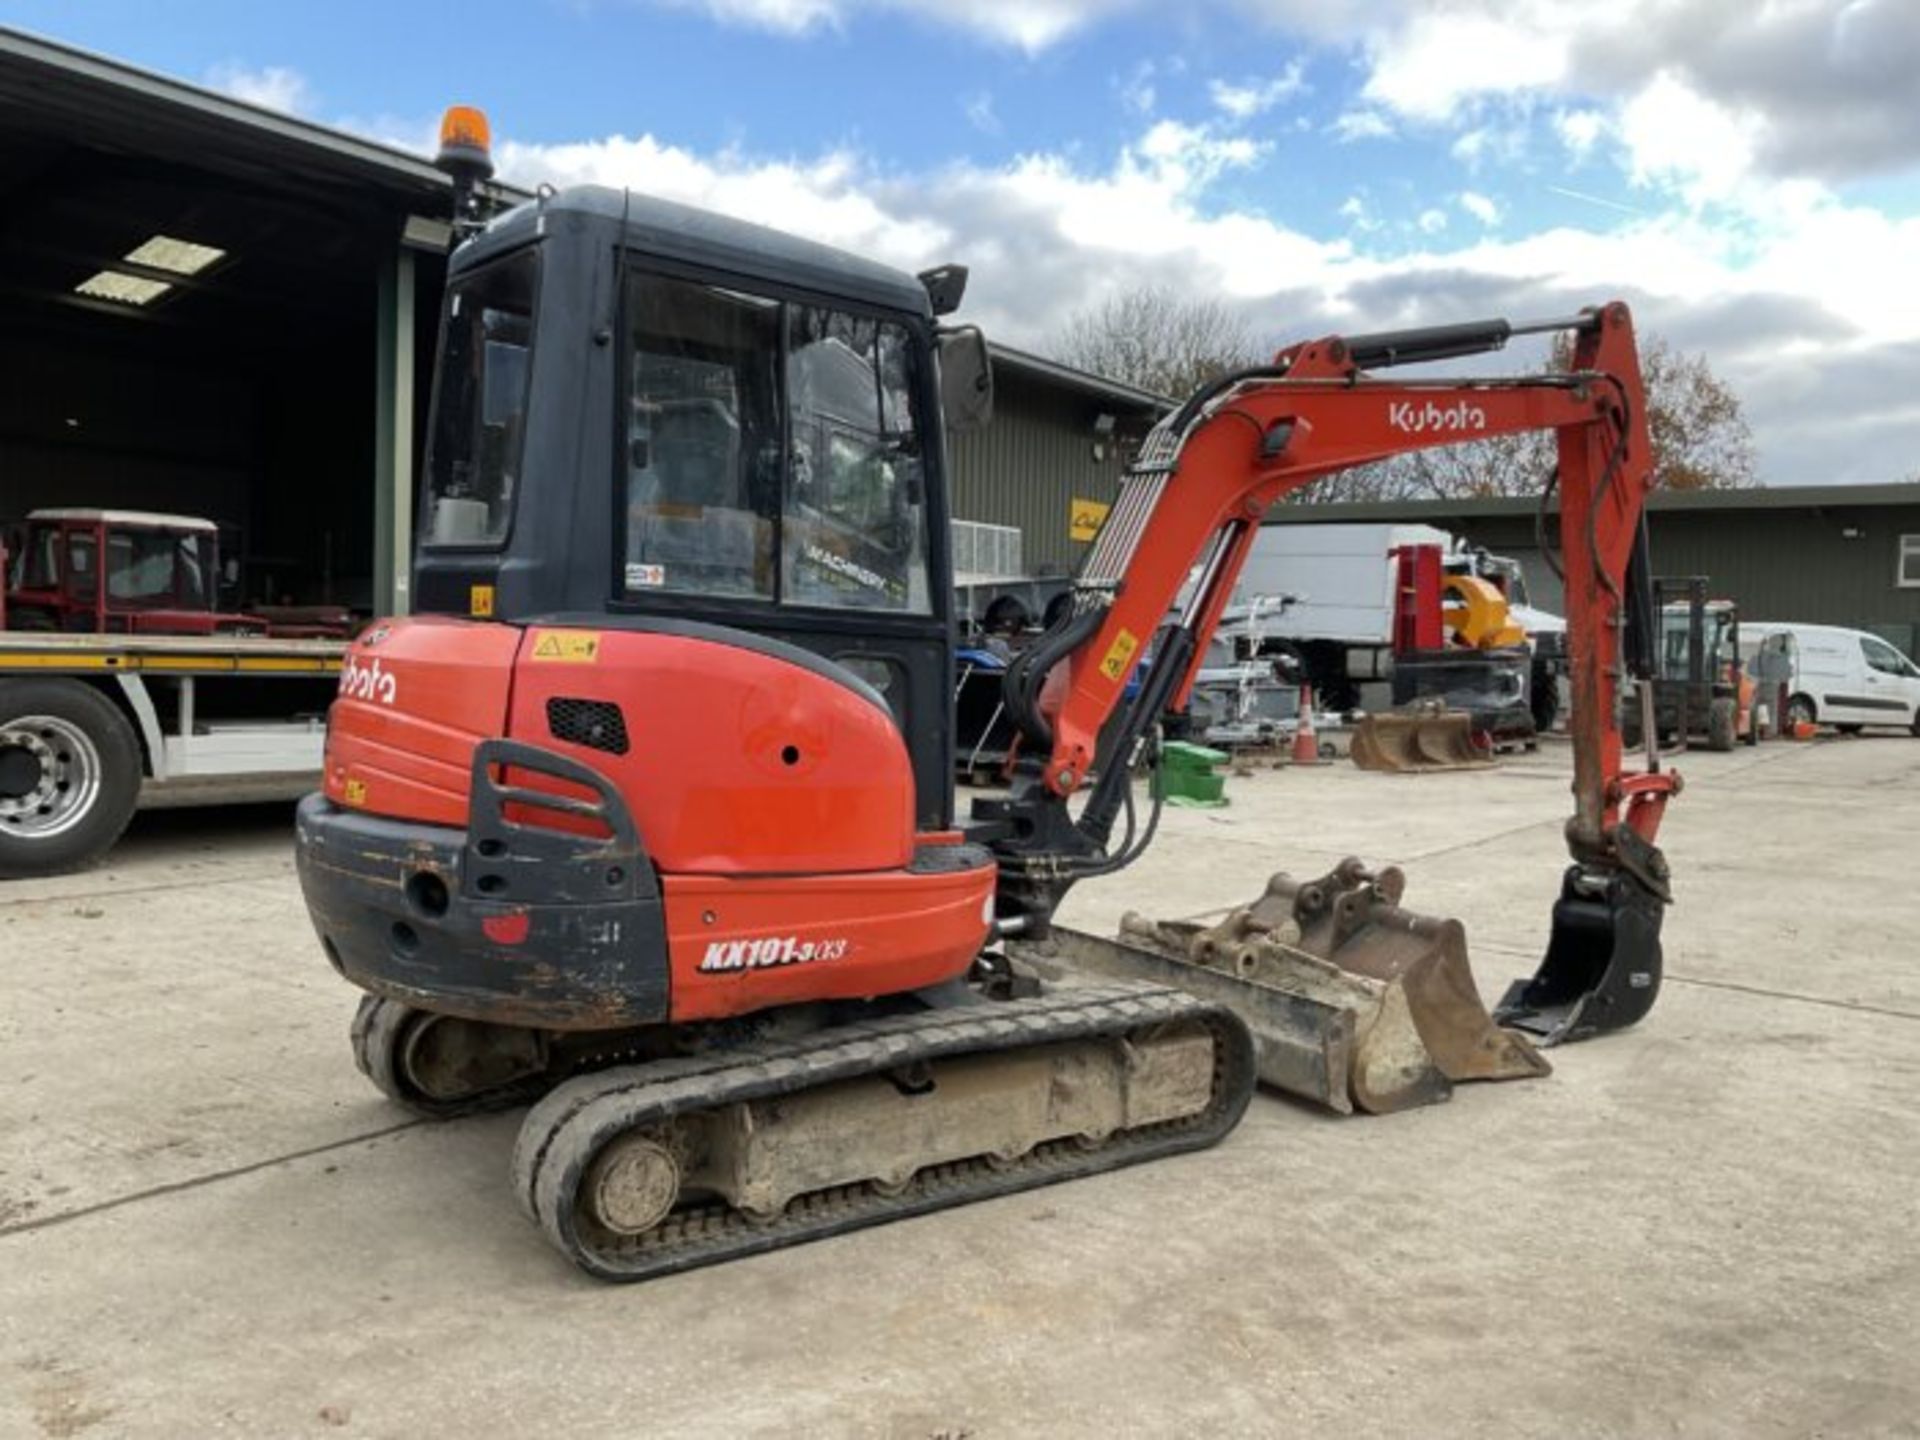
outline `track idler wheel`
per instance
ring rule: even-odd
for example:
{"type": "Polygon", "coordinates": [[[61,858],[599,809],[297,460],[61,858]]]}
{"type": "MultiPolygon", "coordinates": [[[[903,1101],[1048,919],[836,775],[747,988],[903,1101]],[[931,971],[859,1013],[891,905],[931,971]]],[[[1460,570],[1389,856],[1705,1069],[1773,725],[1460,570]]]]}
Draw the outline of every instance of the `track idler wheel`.
{"type": "Polygon", "coordinates": [[[678,1200],[682,1183],[682,1163],[676,1147],[665,1137],[647,1133],[625,1135],[606,1147],[592,1163],[583,1186],[581,1205],[593,1223],[615,1235],[626,1237],[643,1235],[668,1217],[678,1200]]]}
{"type": "Polygon", "coordinates": [[[1666,899],[1637,876],[1622,869],[1591,869],[1577,865],[1566,871],[1561,896],[1554,907],[1550,944],[1540,968],[1531,979],[1513,982],[1494,1012],[1495,1022],[1530,1035],[1543,1048],[1633,1026],[1655,1006],[1662,978],[1661,922],[1666,899]]]}
{"type": "Polygon", "coordinates": [[[534,1098],[548,1069],[547,1040],[540,1031],[471,1021],[424,1011],[384,997],[365,995],[360,1002],[350,1029],[355,1064],[387,1098],[417,1113],[438,1118],[509,1106],[534,1098]]]}

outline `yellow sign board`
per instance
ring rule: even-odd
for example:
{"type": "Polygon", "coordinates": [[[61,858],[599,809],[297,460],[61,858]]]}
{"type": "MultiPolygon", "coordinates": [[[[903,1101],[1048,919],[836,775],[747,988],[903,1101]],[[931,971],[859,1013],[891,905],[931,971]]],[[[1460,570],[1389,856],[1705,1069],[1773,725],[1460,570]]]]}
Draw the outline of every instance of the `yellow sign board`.
{"type": "Polygon", "coordinates": [[[494,614],[495,587],[490,584],[472,584],[470,588],[470,616],[478,618],[488,618],[494,614]]]}
{"type": "Polygon", "coordinates": [[[344,798],[348,804],[357,806],[366,804],[367,794],[367,787],[365,781],[357,778],[347,778],[344,783],[344,798]]]}
{"type": "Polygon", "coordinates": [[[1130,663],[1139,648],[1138,637],[1129,630],[1122,628],[1109,648],[1099,667],[1102,673],[1110,680],[1118,682],[1124,678],[1130,663]]]}
{"type": "Polygon", "coordinates": [[[1073,497],[1070,502],[1070,539],[1077,542],[1093,540],[1112,507],[1110,503],[1081,497],[1073,497]]]}
{"type": "Polygon", "coordinates": [[[529,653],[531,660],[558,663],[591,664],[597,663],[601,634],[597,632],[547,630],[535,632],[529,653]]]}

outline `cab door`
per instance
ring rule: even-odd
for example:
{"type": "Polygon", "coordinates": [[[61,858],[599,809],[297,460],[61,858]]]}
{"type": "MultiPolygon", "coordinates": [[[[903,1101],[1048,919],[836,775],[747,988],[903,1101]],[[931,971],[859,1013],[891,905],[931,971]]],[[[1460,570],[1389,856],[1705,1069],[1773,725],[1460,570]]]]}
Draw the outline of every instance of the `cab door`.
{"type": "Polygon", "coordinates": [[[611,608],[733,626],[812,650],[872,687],[893,714],[913,763],[919,824],[930,830],[952,823],[952,616],[938,424],[923,336],[906,318],[636,270],[629,277],[624,365],[620,588],[611,608]]]}
{"type": "Polygon", "coordinates": [[[1828,724],[1866,723],[1862,717],[1869,714],[1865,661],[1855,636],[1846,631],[1810,629],[1798,636],[1798,688],[1814,700],[1820,722],[1828,724]]]}
{"type": "Polygon", "coordinates": [[[1865,723],[1911,725],[1920,706],[1920,670],[1894,647],[1874,636],[1860,635],[1858,639],[1865,667],[1865,723]]]}

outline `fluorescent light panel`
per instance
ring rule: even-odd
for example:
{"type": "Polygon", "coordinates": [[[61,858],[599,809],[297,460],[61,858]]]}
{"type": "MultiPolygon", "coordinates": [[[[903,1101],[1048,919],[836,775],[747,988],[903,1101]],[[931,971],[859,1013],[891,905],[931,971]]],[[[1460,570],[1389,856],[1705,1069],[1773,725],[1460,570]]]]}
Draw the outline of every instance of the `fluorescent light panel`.
{"type": "Polygon", "coordinates": [[[123,257],[130,262],[188,277],[195,275],[223,257],[227,252],[222,249],[161,234],[156,234],[123,257]]]}
{"type": "Polygon", "coordinates": [[[144,306],[173,288],[170,283],[109,270],[101,270],[75,287],[76,293],[91,298],[115,302],[137,307],[144,306]]]}

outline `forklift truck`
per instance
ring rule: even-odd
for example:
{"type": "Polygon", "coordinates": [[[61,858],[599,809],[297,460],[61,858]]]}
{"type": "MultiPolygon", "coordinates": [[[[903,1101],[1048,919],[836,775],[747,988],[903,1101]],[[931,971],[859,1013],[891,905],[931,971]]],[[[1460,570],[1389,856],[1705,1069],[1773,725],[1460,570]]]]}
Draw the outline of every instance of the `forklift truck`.
{"type": "MultiPolygon", "coordinates": [[[[1653,680],[1636,679],[1635,686],[1652,684],[1654,722],[1661,744],[1680,749],[1702,739],[1709,750],[1730,752],[1737,743],[1757,744],[1760,732],[1753,713],[1754,686],[1740,659],[1738,606],[1730,600],[1708,600],[1706,576],[1654,577],[1653,584],[1656,612],[1660,617],[1660,637],[1653,680]]],[[[1641,744],[1643,705],[1637,692],[1628,698],[1622,716],[1623,739],[1630,745],[1641,744]]]]}

